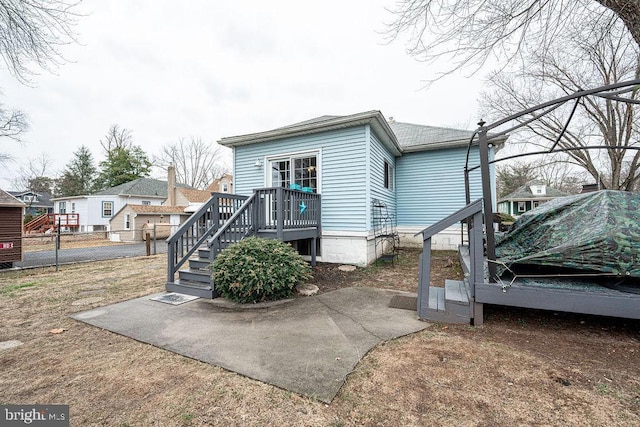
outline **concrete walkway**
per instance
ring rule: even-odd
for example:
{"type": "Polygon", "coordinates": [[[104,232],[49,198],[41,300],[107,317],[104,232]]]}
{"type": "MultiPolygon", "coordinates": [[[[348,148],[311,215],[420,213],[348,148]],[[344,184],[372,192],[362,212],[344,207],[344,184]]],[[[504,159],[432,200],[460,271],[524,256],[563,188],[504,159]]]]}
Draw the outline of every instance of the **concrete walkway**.
{"type": "Polygon", "coordinates": [[[294,392],[329,403],[361,358],[372,348],[382,342],[425,329],[429,324],[418,320],[416,312],[387,307],[394,295],[407,295],[402,292],[365,288],[346,288],[315,296],[297,298],[284,303],[248,309],[242,309],[221,305],[219,301],[197,300],[174,306],[150,300],[153,295],[74,314],[73,318],[191,358],[197,359],[294,392]]]}

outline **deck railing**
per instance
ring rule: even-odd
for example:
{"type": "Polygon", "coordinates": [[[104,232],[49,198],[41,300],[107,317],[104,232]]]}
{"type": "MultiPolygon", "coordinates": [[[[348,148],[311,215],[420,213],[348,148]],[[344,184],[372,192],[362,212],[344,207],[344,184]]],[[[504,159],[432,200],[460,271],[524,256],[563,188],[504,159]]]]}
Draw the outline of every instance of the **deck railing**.
{"type": "Polygon", "coordinates": [[[167,278],[168,282],[173,282],[176,272],[193,254],[204,242],[215,234],[222,224],[238,210],[241,205],[248,197],[222,193],[212,193],[212,197],[203,204],[200,208],[167,239],[168,247],[168,265],[167,278]]]}
{"type": "Polygon", "coordinates": [[[168,266],[167,281],[173,283],[177,270],[206,242],[209,249],[209,261],[213,262],[217,254],[229,245],[251,235],[258,235],[260,231],[275,232],[275,238],[283,239],[285,230],[316,227],[320,233],[321,219],[321,195],[278,187],[258,189],[249,197],[219,193],[213,193],[212,197],[168,238],[168,266]]]}
{"type": "Polygon", "coordinates": [[[266,188],[253,190],[257,198],[256,215],[260,230],[275,230],[279,238],[281,238],[283,230],[290,229],[295,229],[321,226],[321,196],[316,193],[310,193],[302,191],[279,187],[277,188],[266,188]]]}

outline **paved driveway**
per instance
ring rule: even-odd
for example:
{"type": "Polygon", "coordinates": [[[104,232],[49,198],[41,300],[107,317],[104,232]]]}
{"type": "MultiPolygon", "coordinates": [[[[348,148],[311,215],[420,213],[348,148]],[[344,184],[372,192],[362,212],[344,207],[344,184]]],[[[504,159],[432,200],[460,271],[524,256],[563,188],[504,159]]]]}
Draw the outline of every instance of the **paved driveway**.
{"type": "MultiPolygon", "coordinates": [[[[142,256],[146,255],[146,247],[144,242],[128,244],[101,246],[94,247],[61,249],[58,252],[58,260],[59,264],[66,264],[80,262],[104,260],[142,256]]],[[[14,264],[17,267],[26,267],[49,266],[55,265],[55,250],[48,251],[24,252],[23,262],[18,262],[14,264]]],[[[163,242],[160,242],[156,245],[157,253],[167,253],[167,244],[163,242]]]]}

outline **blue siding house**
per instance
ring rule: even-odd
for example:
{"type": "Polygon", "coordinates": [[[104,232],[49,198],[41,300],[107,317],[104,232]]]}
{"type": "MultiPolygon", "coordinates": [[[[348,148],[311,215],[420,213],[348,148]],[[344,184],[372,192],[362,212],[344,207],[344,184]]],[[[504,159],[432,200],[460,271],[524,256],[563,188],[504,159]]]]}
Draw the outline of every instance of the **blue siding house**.
{"type": "MultiPolygon", "coordinates": [[[[393,218],[402,244],[420,243],[413,235],[465,205],[464,169],[468,144],[473,132],[396,122],[392,119],[388,120],[377,110],[345,116],[325,116],[269,131],[223,138],[218,143],[233,149],[234,192],[239,195],[250,195],[255,189],[277,187],[289,188],[293,185],[321,195],[321,233],[318,246],[318,259],[322,261],[365,265],[374,261],[376,257],[374,229],[372,209],[374,200],[383,201],[393,218]]],[[[454,249],[460,242],[460,229],[452,228],[440,234],[434,241],[435,248],[454,249]]],[[[482,196],[479,170],[470,174],[472,201],[482,196]]],[[[470,153],[470,165],[479,164],[477,146],[472,146],[470,153]]]]}

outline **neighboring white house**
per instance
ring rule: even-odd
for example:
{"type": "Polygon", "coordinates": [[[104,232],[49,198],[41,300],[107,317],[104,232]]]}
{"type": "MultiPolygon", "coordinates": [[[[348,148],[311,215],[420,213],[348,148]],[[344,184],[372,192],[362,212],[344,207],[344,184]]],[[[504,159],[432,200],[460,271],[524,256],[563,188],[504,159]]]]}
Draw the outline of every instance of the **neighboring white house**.
{"type": "Polygon", "coordinates": [[[127,204],[158,206],[164,204],[168,194],[168,186],[167,181],[145,178],[141,178],[89,195],[53,198],[55,214],[73,213],[78,214],[79,232],[108,231],[111,218],[127,204]]]}

